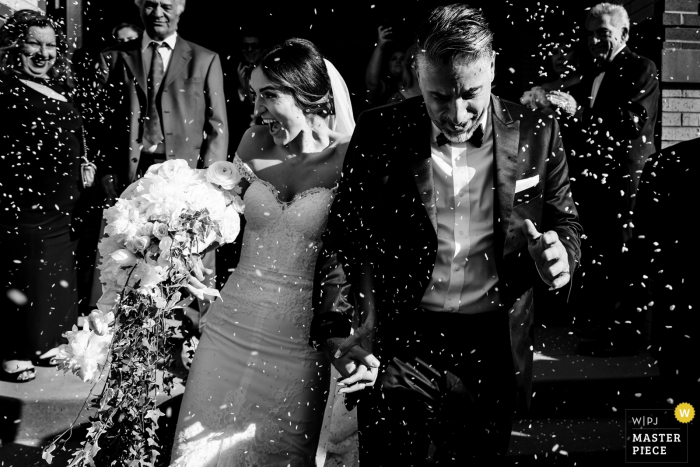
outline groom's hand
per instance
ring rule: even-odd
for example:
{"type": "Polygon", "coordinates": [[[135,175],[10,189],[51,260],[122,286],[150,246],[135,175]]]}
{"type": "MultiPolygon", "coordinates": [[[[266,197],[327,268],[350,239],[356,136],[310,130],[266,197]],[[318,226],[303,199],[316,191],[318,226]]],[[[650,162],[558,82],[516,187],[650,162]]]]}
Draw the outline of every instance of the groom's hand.
{"type": "Polygon", "coordinates": [[[550,286],[550,290],[558,289],[566,285],[571,279],[567,252],[555,231],[548,231],[543,234],[540,233],[529,219],[525,219],[523,227],[523,230],[528,240],[528,249],[531,256],[535,263],[539,273],[546,284],[550,286]]]}

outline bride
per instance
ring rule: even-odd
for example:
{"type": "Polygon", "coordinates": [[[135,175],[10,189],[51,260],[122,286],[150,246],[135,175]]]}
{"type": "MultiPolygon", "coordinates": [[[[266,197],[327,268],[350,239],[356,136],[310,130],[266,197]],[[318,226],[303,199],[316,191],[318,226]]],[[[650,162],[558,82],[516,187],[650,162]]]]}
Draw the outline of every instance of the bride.
{"type": "Polygon", "coordinates": [[[234,162],[248,182],[244,194],[246,223],[240,261],[221,292],[222,300],[210,311],[190,372],[178,420],[171,464],[178,467],[243,466],[312,466],[314,461],[330,386],[330,364],[324,355],[309,346],[313,273],[317,255],[354,124],[347,87],[337,71],[308,40],[291,39],[267,51],[251,77],[251,91],[255,96],[255,112],[265,125],[251,127],[240,142],[234,162]]]}

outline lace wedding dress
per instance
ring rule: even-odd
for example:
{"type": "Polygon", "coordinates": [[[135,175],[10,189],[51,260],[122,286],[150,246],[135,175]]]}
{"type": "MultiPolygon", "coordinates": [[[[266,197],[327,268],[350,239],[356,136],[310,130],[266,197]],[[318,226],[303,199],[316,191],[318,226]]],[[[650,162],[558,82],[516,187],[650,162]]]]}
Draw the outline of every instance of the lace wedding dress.
{"type": "Polygon", "coordinates": [[[311,300],[314,267],[335,190],[316,188],[301,192],[289,203],[279,201],[277,190],[269,183],[260,179],[236,156],[234,162],[251,183],[244,195],[246,224],[240,261],[221,292],[222,299],[211,310],[190,371],[179,416],[171,464],[178,467],[213,467],[312,466],[329,390],[330,364],[322,353],[314,351],[308,344],[310,324],[312,319],[311,300]]]}

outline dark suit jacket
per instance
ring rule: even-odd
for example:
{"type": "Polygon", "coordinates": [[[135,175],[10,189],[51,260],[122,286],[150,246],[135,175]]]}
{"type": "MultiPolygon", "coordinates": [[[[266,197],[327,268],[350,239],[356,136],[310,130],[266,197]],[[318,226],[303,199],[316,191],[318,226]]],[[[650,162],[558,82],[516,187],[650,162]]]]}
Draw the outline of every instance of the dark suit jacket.
{"type": "MultiPolygon", "coordinates": [[[[203,162],[225,161],[228,149],[228,130],[221,64],[217,54],[185,40],[178,36],[163,83],[158,94],[158,105],[165,138],[164,144],[168,156],[186,160],[193,169],[203,162]]],[[[142,117],[147,113],[147,73],[144,69],[141,48],[141,40],[134,40],[105,50],[101,55],[101,71],[104,123],[95,127],[99,134],[101,157],[98,166],[101,174],[116,173],[122,176],[121,180],[131,182],[135,177],[141,153],[142,117]]]]}
{"type": "MultiPolygon", "coordinates": [[[[380,324],[384,314],[416,309],[420,303],[433,272],[437,250],[437,216],[430,147],[431,123],[421,96],[395,104],[364,112],[360,117],[346,156],[339,190],[331,210],[323,248],[317,263],[311,343],[318,346],[329,337],[348,337],[353,319],[353,306],[359,273],[355,270],[365,257],[373,263],[380,324]]],[[[495,234],[496,264],[499,277],[499,293],[509,311],[511,344],[521,403],[528,405],[532,373],[531,326],[533,319],[532,285],[541,280],[527,249],[527,240],[521,229],[524,219],[531,219],[540,231],[555,230],[567,249],[572,270],[579,262],[581,229],[570,191],[565,151],[560,142],[557,120],[492,96],[494,135],[495,234]],[[529,178],[539,174],[540,184],[515,195],[516,180],[529,178]]]]}
{"type": "Polygon", "coordinates": [[[636,54],[625,47],[605,69],[605,74],[592,109],[589,104],[593,83],[598,71],[592,72],[584,77],[582,84],[587,97],[580,103],[583,107],[583,126],[586,130],[586,145],[577,166],[598,178],[571,173],[577,180],[577,199],[582,205],[581,211],[585,223],[596,224],[596,219],[606,219],[605,226],[606,231],[612,222],[616,222],[620,229],[629,223],[634,206],[635,195],[646,159],[657,150],[654,145],[654,128],[656,123],[659,98],[659,87],[656,67],[652,61],[636,54]],[[600,213],[600,207],[610,207],[609,215],[600,213]],[[586,209],[589,205],[594,211],[589,215],[586,209]],[[607,179],[605,184],[601,183],[603,177],[607,179]]]}

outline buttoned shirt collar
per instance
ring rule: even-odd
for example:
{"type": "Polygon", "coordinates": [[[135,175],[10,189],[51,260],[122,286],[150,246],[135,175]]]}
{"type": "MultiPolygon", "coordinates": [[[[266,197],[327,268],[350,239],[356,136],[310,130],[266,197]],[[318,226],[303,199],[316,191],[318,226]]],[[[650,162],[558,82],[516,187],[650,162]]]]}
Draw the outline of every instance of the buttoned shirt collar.
{"type": "Polygon", "coordinates": [[[177,39],[177,32],[175,32],[171,35],[161,41],[150,38],[150,37],[145,30],[142,37],[142,44],[141,48],[143,52],[150,46],[151,42],[156,42],[160,44],[165,42],[169,46],[171,50],[174,50],[177,39]]]}

